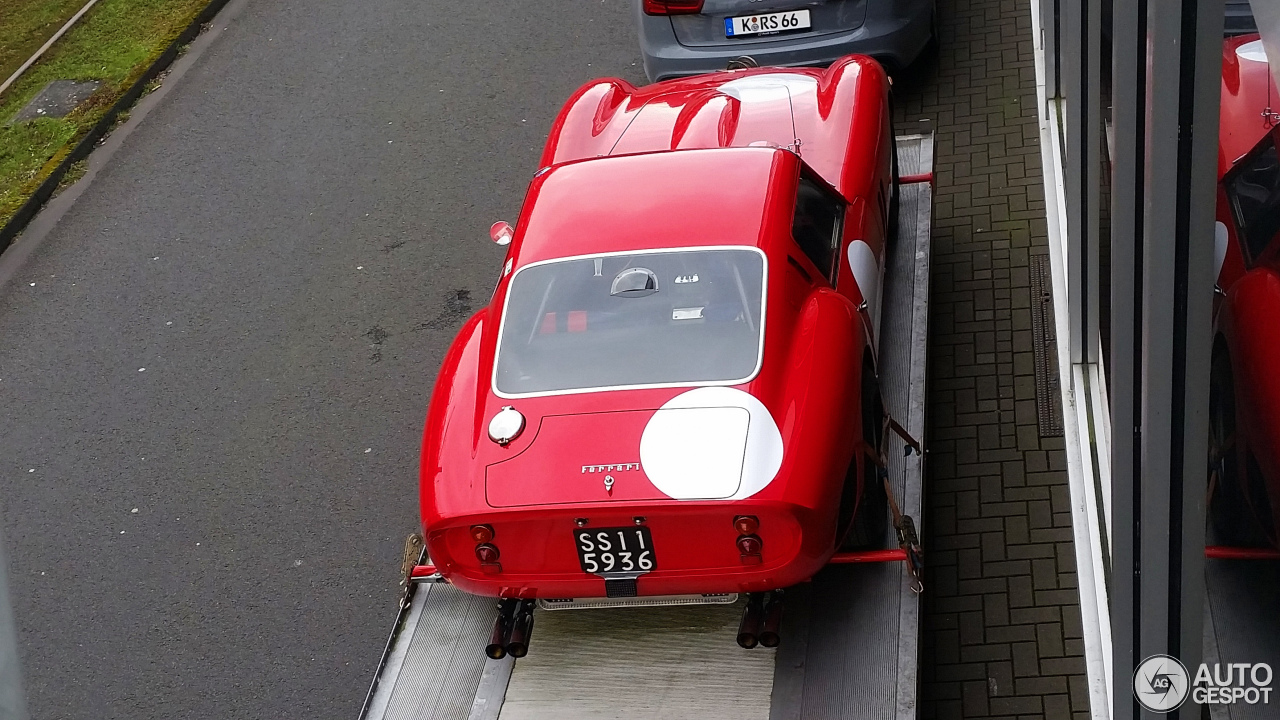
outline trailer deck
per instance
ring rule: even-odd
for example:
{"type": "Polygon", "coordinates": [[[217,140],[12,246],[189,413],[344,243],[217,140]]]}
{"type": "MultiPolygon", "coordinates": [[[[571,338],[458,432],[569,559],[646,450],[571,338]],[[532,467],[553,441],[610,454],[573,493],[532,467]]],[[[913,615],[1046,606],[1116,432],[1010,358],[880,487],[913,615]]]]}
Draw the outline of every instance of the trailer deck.
{"type": "MultiPolygon", "coordinates": [[[[539,611],[527,657],[492,660],[483,655],[496,612],[494,599],[469,595],[446,584],[410,584],[362,712],[361,720],[510,720],[697,717],[709,720],[832,720],[851,717],[902,720],[917,718],[920,602],[905,562],[831,564],[810,582],[788,590],[779,648],[742,649],[734,642],[745,599],[729,604],[539,611]]],[[[910,435],[922,441],[925,427],[926,365],[933,152],[931,133],[898,136],[900,188],[898,234],[887,250],[878,372],[887,409],[910,435]]],[[[924,456],[890,452],[888,472],[902,513],[922,523],[924,456]]]]}
{"type": "MultiPolygon", "coordinates": [[[[1273,669],[1280,668],[1280,616],[1275,612],[1280,603],[1280,561],[1269,559],[1241,559],[1207,558],[1206,563],[1206,599],[1204,613],[1204,661],[1210,665],[1234,663],[1266,663],[1273,669]]],[[[1211,720],[1267,720],[1275,717],[1274,703],[1278,701],[1273,697],[1270,704],[1249,704],[1245,702],[1209,705],[1211,720]]],[[[1194,674],[1196,668],[1187,668],[1194,674]]]]}

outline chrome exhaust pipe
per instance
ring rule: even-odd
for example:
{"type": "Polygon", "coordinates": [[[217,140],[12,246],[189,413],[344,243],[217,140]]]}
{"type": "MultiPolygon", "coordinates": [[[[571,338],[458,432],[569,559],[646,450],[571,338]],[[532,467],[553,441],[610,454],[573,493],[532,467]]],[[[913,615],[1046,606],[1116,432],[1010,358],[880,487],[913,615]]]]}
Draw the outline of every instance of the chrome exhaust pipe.
{"type": "Polygon", "coordinates": [[[517,602],[513,600],[501,600],[498,605],[498,614],[492,630],[490,639],[485,649],[485,655],[489,658],[496,660],[502,660],[507,654],[506,647],[512,626],[511,616],[517,602]]]}
{"type": "Polygon", "coordinates": [[[777,647],[780,642],[780,626],[783,616],[784,609],[781,591],[775,591],[764,613],[762,627],[759,634],[759,642],[763,647],[772,648],[777,647]]]}
{"type": "Polygon", "coordinates": [[[505,647],[506,652],[514,658],[521,658],[527,655],[534,620],[533,613],[535,601],[529,600],[520,601],[519,606],[515,612],[511,626],[510,635],[505,647]]]}
{"type": "Polygon", "coordinates": [[[499,660],[503,659],[507,654],[504,641],[508,630],[508,624],[505,617],[500,614],[496,619],[491,633],[491,637],[485,649],[485,654],[489,659],[499,660]]]}
{"type": "Polygon", "coordinates": [[[741,619],[736,641],[743,649],[751,649],[759,645],[759,634],[763,612],[763,602],[761,593],[751,593],[741,619]]]}

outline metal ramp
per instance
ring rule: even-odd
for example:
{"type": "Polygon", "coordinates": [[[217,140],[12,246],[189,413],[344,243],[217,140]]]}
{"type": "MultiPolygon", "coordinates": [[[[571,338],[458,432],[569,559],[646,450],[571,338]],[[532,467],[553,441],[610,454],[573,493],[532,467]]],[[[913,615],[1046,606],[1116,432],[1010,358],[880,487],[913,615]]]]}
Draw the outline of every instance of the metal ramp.
{"type": "MultiPolygon", "coordinates": [[[[470,596],[445,584],[411,585],[362,711],[361,720],[574,720],[698,718],[702,720],[909,720],[917,717],[919,598],[910,590],[905,562],[829,566],[810,582],[788,591],[780,648],[743,650],[734,642],[743,604],[558,611],[539,611],[527,657],[490,660],[483,656],[495,613],[494,599],[470,596]]],[[[931,133],[897,137],[901,184],[897,238],[888,247],[879,354],[879,376],[887,409],[913,437],[924,440],[933,145],[931,133]]],[[[922,523],[923,458],[893,452],[888,469],[903,513],[922,523]]]]}

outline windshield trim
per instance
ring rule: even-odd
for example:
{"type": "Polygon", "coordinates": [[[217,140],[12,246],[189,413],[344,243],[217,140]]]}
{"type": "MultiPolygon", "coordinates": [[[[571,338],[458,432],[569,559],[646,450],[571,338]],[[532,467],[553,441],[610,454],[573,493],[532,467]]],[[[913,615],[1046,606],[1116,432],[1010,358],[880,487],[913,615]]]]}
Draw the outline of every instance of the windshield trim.
{"type": "Polygon", "coordinates": [[[767,318],[767,306],[769,270],[768,256],[760,247],[748,245],[707,245],[669,248],[647,248],[584,254],[546,259],[529,263],[515,270],[507,284],[507,292],[503,300],[503,308],[497,336],[490,380],[490,389],[496,397],[506,399],[516,399],[633,390],[692,387],[734,386],[755,380],[762,368],[767,318]],[[526,269],[554,263],[614,256],[726,250],[755,252],[761,258],[762,266],[759,342],[754,368],[746,377],[721,381],[702,381],[638,384],[627,384],[518,393],[510,393],[499,390],[497,376],[503,336],[508,315],[509,291],[517,276],[526,269]]]}

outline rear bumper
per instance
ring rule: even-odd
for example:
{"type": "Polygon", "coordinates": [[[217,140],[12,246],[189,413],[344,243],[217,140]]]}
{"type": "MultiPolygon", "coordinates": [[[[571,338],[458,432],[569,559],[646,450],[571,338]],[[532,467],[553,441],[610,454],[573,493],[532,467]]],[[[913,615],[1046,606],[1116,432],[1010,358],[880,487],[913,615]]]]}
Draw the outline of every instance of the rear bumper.
{"type": "Polygon", "coordinates": [[[573,536],[579,518],[587,519],[590,529],[633,526],[637,517],[651,530],[657,568],[636,578],[636,594],[643,596],[754,592],[782,588],[806,581],[825,565],[834,550],[834,515],[777,502],[667,502],[648,504],[538,507],[487,513],[482,516],[453,518],[433,525],[426,534],[427,551],[442,576],[458,588],[476,595],[529,598],[606,598],[605,578],[582,571],[573,536]],[[758,564],[744,563],[736,545],[738,534],[733,527],[733,517],[742,514],[758,516],[763,547],[758,564]],[[467,528],[483,523],[495,529],[492,543],[500,549],[499,568],[480,566],[467,528]]]}
{"type": "Polygon", "coordinates": [[[646,75],[652,81],[702,74],[723,70],[730,59],[745,55],[752,57],[760,66],[794,67],[801,66],[825,66],[851,53],[872,56],[891,70],[904,68],[914,62],[932,38],[932,0],[870,1],[864,23],[849,32],[809,36],[780,36],[768,40],[716,46],[687,46],[679,43],[668,18],[644,15],[638,8],[640,45],[646,75]]]}

